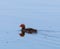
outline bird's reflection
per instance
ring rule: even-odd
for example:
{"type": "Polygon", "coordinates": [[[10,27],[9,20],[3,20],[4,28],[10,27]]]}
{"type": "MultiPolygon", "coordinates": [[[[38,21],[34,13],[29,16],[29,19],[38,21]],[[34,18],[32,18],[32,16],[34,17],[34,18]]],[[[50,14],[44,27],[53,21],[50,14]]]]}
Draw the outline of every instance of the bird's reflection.
{"type": "Polygon", "coordinates": [[[58,32],[60,32],[60,31],[55,31],[51,30],[37,30],[32,28],[24,28],[26,27],[25,24],[21,24],[19,27],[23,28],[20,30],[22,32],[18,34],[22,37],[26,36],[25,35],[25,33],[32,34],[36,34],[37,32],[38,31],[39,31],[42,32],[40,31],[45,32],[55,32],[53,33],[58,32]]]}
{"type": "Polygon", "coordinates": [[[19,26],[23,29],[21,29],[21,33],[19,35],[22,37],[24,37],[25,33],[32,34],[36,34],[37,32],[37,30],[32,28],[25,28],[25,26],[26,25],[22,24],[19,26]]]}
{"type": "Polygon", "coordinates": [[[25,32],[20,31],[22,32],[18,34],[22,37],[26,36],[25,35],[25,32]]]}

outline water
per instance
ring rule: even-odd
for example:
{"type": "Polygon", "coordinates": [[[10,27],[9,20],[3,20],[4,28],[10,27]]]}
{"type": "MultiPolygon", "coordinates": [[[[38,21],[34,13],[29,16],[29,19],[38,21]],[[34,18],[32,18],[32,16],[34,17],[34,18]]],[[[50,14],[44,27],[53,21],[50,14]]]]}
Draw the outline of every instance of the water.
{"type": "Polygon", "coordinates": [[[0,1],[0,8],[1,6],[0,11],[0,49],[60,49],[60,6],[59,8],[60,4],[60,0],[49,0],[51,1],[45,0],[9,0],[11,1],[5,0],[7,1],[2,0],[4,1],[0,1]],[[30,27],[34,28],[38,30],[38,33],[36,34],[27,34],[23,37],[20,37],[19,35],[20,31],[17,31],[21,29],[20,27],[19,29],[19,25],[21,24],[24,23],[28,29],[28,27],[30,27]]]}

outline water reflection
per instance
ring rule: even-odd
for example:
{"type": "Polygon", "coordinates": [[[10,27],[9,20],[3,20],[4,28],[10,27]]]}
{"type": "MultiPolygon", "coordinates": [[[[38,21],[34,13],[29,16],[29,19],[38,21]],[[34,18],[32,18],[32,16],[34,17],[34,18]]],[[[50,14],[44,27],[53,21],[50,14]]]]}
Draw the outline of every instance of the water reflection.
{"type": "Polygon", "coordinates": [[[24,29],[20,31],[22,32],[18,34],[22,37],[26,36],[25,35],[25,33],[32,34],[37,34],[37,30],[34,30],[30,28],[28,29],[24,29]]]}
{"type": "MultiPolygon", "coordinates": [[[[51,35],[57,33],[58,31],[60,34],[60,31],[48,30],[37,30],[37,32],[35,33],[34,34],[39,33],[37,34],[42,35],[49,37],[58,38],[60,38],[60,37],[59,37],[55,35],[51,35]],[[44,34],[44,32],[45,32],[45,33],[44,34]],[[50,33],[49,34],[49,32],[50,32],[50,33]],[[51,34],[51,33],[52,33],[53,34],[51,34]]],[[[26,32],[23,32],[24,31],[19,30],[17,30],[22,32],[20,33],[18,34],[22,37],[24,37],[26,32]]],[[[32,34],[33,35],[33,33],[31,33],[27,32],[28,34],[32,34]]]]}
{"type": "Polygon", "coordinates": [[[25,24],[20,24],[20,26],[19,26],[21,29],[21,33],[19,35],[22,37],[24,37],[25,33],[32,34],[38,33],[37,32],[37,30],[32,28],[26,28],[25,24]]]}

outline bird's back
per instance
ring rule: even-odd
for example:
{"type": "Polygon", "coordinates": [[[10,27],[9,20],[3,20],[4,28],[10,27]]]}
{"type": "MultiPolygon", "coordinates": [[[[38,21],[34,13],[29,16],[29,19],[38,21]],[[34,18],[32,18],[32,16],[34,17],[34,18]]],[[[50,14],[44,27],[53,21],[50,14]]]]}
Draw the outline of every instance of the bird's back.
{"type": "Polygon", "coordinates": [[[29,34],[36,33],[37,33],[37,30],[32,28],[26,28],[25,31],[26,29],[26,33],[31,33],[29,34]]]}

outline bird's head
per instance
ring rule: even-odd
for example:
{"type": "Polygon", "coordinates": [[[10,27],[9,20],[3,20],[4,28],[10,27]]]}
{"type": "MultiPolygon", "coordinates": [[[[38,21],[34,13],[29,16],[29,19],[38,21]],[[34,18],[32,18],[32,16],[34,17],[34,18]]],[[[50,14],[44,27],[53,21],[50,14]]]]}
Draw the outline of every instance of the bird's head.
{"type": "Polygon", "coordinates": [[[25,24],[21,24],[19,27],[25,28],[25,24]]]}

